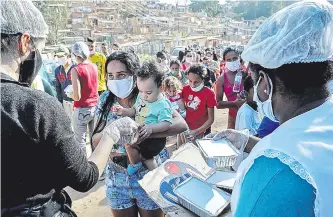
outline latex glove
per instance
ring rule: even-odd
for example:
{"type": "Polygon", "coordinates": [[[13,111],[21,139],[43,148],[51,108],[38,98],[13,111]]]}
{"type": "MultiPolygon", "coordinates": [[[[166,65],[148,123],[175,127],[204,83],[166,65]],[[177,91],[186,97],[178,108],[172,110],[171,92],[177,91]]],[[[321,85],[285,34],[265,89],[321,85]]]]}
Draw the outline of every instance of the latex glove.
{"type": "Polygon", "coordinates": [[[242,153],[244,150],[249,139],[249,131],[247,130],[239,131],[231,129],[227,129],[216,133],[211,133],[204,138],[207,139],[212,139],[216,141],[219,140],[224,139],[226,139],[231,142],[230,143],[242,153]]]}
{"type": "Polygon", "coordinates": [[[225,139],[229,141],[235,148],[239,150],[240,154],[238,156],[236,161],[234,165],[232,167],[236,172],[240,164],[248,155],[248,154],[243,152],[248,142],[249,138],[249,130],[245,130],[239,131],[231,129],[227,129],[217,133],[211,133],[204,138],[208,139],[212,139],[216,141],[218,140],[225,139]]]}
{"type": "Polygon", "coordinates": [[[130,144],[134,142],[137,137],[137,132],[138,126],[135,121],[128,117],[124,117],[114,121],[107,124],[103,131],[103,135],[106,135],[110,137],[114,142],[115,143],[126,144],[130,144]]]}

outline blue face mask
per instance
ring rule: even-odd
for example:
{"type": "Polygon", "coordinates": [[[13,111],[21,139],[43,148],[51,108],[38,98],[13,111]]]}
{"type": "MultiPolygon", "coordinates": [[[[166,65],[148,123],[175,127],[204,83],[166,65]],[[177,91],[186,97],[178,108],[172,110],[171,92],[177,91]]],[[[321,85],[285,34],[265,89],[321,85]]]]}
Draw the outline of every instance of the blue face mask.
{"type": "Polygon", "coordinates": [[[261,76],[254,88],[254,93],[253,100],[257,103],[258,107],[258,110],[261,115],[265,116],[271,120],[275,122],[279,122],[279,121],[275,116],[273,112],[272,103],[272,99],[273,87],[271,79],[268,76],[268,78],[270,85],[271,88],[270,89],[269,97],[266,101],[262,102],[260,100],[258,96],[258,89],[257,91],[261,78],[261,76]]]}

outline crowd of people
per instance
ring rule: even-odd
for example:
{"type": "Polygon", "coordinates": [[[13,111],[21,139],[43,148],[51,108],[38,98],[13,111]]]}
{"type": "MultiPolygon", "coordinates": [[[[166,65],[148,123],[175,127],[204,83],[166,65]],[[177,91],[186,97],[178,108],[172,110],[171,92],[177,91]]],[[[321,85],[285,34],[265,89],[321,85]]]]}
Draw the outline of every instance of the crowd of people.
{"type": "Polygon", "coordinates": [[[333,211],[330,205],[333,201],[333,146],[333,101],[329,86],[333,77],[333,6],[327,2],[317,0],[295,3],[267,19],[254,35],[244,51],[228,48],[224,50],[220,62],[213,48],[180,51],[177,59],[171,60],[167,52],[160,51],[150,60],[141,62],[133,49],[125,53],[116,42],[109,50],[107,42],[101,45],[101,53],[96,51],[96,43],[93,38],[87,38],[85,42],[77,42],[69,49],[62,45],[53,52],[58,64],[54,70],[56,96],[39,86],[42,81],[40,74],[43,67],[41,51],[45,45],[48,28],[41,13],[30,0],[1,1],[1,117],[2,169],[1,216],[53,216],[58,213],[68,216],[77,216],[71,209],[71,199],[63,189],[68,186],[78,191],[88,191],[100,180],[105,179],[106,195],[114,217],[129,216],[156,217],[165,215],[137,182],[150,171],[156,168],[171,156],[166,147],[167,137],[178,135],[177,146],[202,138],[227,139],[244,154],[234,169],[239,175],[233,191],[231,205],[234,216],[298,216],[330,216],[333,211]],[[228,109],[227,129],[220,132],[212,132],[212,125],[218,116],[214,113],[217,109],[228,109]],[[92,153],[88,158],[86,146],[89,142],[92,153]]]}

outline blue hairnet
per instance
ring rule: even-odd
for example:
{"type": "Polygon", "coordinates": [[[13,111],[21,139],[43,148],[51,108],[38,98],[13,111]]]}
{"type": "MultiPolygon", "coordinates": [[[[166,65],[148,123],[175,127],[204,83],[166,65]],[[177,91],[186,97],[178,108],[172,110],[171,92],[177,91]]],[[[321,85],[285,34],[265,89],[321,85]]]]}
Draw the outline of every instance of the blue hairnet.
{"type": "Polygon", "coordinates": [[[249,61],[260,65],[266,68],[271,69],[277,68],[285,64],[296,63],[323,62],[332,57],[333,53],[333,6],[325,0],[313,0],[311,1],[303,1],[295,3],[279,11],[266,20],[264,22],[255,33],[241,55],[244,61],[249,61]]]}

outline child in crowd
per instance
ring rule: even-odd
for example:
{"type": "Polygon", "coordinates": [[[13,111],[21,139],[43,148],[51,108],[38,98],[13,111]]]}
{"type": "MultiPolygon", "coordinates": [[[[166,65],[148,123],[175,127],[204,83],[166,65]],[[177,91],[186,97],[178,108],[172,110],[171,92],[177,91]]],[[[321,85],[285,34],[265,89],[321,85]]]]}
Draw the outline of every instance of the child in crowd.
{"type": "Polygon", "coordinates": [[[256,135],[257,133],[258,128],[261,122],[261,120],[258,112],[257,111],[257,105],[255,101],[253,101],[254,86],[252,78],[249,76],[247,76],[244,81],[244,87],[243,96],[240,97],[247,99],[246,100],[246,101],[240,108],[237,113],[236,120],[235,129],[238,130],[248,129],[249,130],[251,135],[256,135]]]}
{"type": "Polygon", "coordinates": [[[178,112],[185,118],[186,113],[184,103],[182,99],[182,85],[178,79],[176,77],[172,76],[168,76],[163,82],[163,88],[164,92],[168,98],[171,103],[171,107],[178,112]]]}
{"type": "MultiPolygon", "coordinates": [[[[168,130],[170,128],[172,120],[172,115],[171,102],[162,94],[162,85],[164,73],[153,60],[148,62],[144,62],[137,74],[137,85],[139,92],[136,102],[133,108],[127,109],[120,107],[116,108],[116,114],[123,116],[135,117],[136,122],[141,125],[138,133],[140,137],[145,138],[149,137],[153,133],[163,132],[168,130]]],[[[126,146],[126,150],[129,156],[130,164],[127,169],[129,174],[134,174],[138,169],[142,167],[142,161],[149,170],[153,170],[158,166],[153,157],[156,156],[162,151],[166,144],[166,138],[152,138],[150,139],[145,139],[142,143],[138,144],[139,150],[137,148],[130,146],[126,146]]]]}
{"type": "Polygon", "coordinates": [[[204,71],[204,66],[196,64],[191,66],[187,71],[188,75],[189,85],[184,86],[182,93],[182,98],[185,104],[186,114],[186,121],[190,130],[189,135],[188,135],[190,139],[202,138],[206,134],[206,130],[210,128],[214,121],[214,108],[216,105],[216,101],[214,92],[209,88],[204,85],[204,80],[205,76],[204,71]]]}

